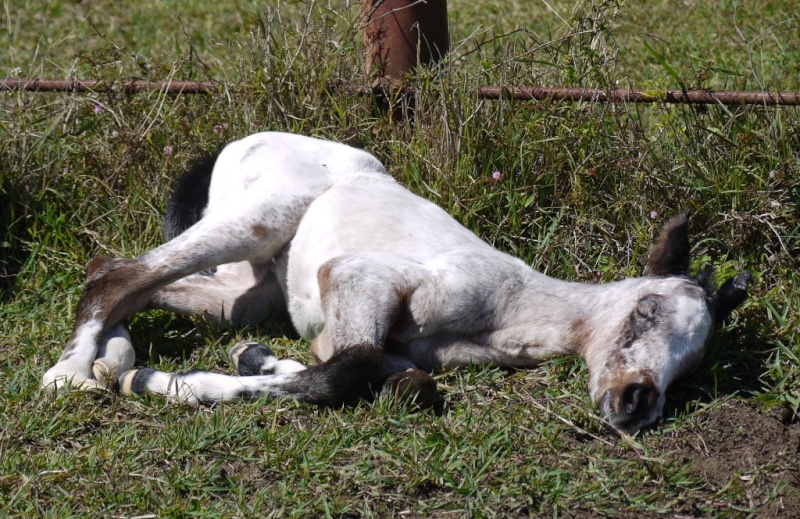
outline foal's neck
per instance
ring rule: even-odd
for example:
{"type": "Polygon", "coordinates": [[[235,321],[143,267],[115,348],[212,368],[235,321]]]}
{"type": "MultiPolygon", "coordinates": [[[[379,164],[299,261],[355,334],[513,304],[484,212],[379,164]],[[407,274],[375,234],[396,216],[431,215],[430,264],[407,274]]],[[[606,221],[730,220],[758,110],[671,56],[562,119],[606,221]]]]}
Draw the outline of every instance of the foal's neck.
{"type": "Polygon", "coordinates": [[[591,343],[618,328],[623,317],[628,313],[626,309],[638,292],[641,278],[633,278],[605,284],[593,284],[564,281],[549,277],[531,269],[524,277],[523,287],[501,307],[498,318],[500,325],[496,336],[496,340],[518,342],[525,346],[528,355],[536,357],[564,354],[584,354],[591,343]]]}

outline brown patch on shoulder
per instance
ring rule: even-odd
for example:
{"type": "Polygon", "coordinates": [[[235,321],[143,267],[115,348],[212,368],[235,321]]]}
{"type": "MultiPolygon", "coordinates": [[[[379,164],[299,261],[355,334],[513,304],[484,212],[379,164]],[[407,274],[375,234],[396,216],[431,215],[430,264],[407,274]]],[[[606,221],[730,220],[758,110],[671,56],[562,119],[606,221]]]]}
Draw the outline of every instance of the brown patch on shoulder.
{"type": "Polygon", "coordinates": [[[262,224],[255,224],[252,226],[252,230],[255,236],[262,239],[267,237],[268,233],[267,227],[262,224]]]}
{"type": "Polygon", "coordinates": [[[579,318],[572,323],[570,327],[569,340],[574,350],[580,354],[584,354],[591,338],[592,334],[592,330],[583,318],[579,318]]]}
{"type": "Polygon", "coordinates": [[[332,282],[331,277],[333,266],[333,260],[330,260],[321,265],[317,272],[317,277],[321,300],[324,306],[326,303],[328,295],[331,289],[331,284],[332,282]]]}
{"type": "MultiPolygon", "coordinates": [[[[337,258],[334,258],[321,265],[317,272],[317,277],[321,302],[325,317],[326,325],[333,320],[339,321],[342,317],[342,310],[340,305],[335,305],[331,309],[329,305],[331,294],[336,291],[336,282],[333,273],[337,258]],[[334,315],[328,314],[328,310],[332,310],[334,315]]],[[[329,338],[330,347],[332,351],[336,351],[343,346],[339,345],[334,345],[329,338]]]]}

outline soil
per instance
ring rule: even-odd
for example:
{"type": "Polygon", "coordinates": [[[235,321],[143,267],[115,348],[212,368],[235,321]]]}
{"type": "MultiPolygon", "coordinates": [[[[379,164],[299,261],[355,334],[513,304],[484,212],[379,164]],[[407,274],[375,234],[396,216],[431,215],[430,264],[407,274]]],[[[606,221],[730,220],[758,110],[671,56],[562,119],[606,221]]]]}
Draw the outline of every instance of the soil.
{"type": "Polygon", "coordinates": [[[688,435],[684,430],[680,435],[659,437],[654,447],[657,453],[670,452],[675,463],[688,464],[690,472],[706,481],[708,490],[719,498],[718,502],[704,502],[686,503],[675,512],[677,517],[692,517],[706,515],[700,509],[718,509],[720,513],[739,515],[744,509],[755,510],[755,517],[800,517],[800,422],[797,415],[787,408],[764,409],[758,404],[737,399],[733,399],[721,405],[716,405],[703,412],[704,416],[688,435]],[[739,498],[729,498],[735,489],[739,498]]]}

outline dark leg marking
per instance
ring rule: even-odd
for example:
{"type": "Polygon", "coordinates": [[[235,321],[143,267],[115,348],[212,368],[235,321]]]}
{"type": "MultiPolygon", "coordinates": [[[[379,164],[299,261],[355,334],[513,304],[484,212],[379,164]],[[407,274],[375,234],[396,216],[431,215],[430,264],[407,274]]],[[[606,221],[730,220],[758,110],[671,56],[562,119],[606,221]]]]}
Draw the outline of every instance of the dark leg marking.
{"type": "Polygon", "coordinates": [[[132,377],[124,377],[120,379],[121,390],[126,393],[130,393],[142,395],[148,392],[148,382],[152,376],[156,373],[156,370],[152,368],[143,368],[136,371],[132,377]]]}
{"type": "Polygon", "coordinates": [[[271,375],[275,372],[274,362],[272,369],[263,369],[268,360],[271,358],[275,359],[275,355],[271,349],[265,345],[251,341],[243,341],[234,346],[229,353],[229,358],[231,362],[241,376],[271,375]]]}
{"type": "Polygon", "coordinates": [[[331,407],[355,404],[358,400],[371,398],[375,391],[379,389],[381,380],[381,369],[384,355],[381,350],[370,345],[361,345],[346,348],[336,353],[326,362],[312,366],[305,370],[297,373],[294,379],[282,385],[281,389],[301,401],[331,407]]]}

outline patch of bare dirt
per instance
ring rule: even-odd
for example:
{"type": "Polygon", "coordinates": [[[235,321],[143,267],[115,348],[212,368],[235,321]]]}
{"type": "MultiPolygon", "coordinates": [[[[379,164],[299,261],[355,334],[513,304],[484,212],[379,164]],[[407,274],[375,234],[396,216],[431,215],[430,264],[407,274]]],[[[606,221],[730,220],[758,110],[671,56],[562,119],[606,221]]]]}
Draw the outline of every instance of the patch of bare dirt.
{"type": "Polygon", "coordinates": [[[689,463],[690,471],[707,482],[708,489],[720,498],[720,502],[710,504],[719,506],[721,512],[732,507],[744,507],[756,511],[760,517],[800,517],[800,423],[791,410],[783,408],[765,410],[757,404],[734,398],[726,403],[709,408],[691,429],[673,437],[665,436],[657,442],[656,449],[663,452],[672,451],[676,463],[689,463]],[[725,502],[725,495],[738,491],[736,502],[725,502]]]}

